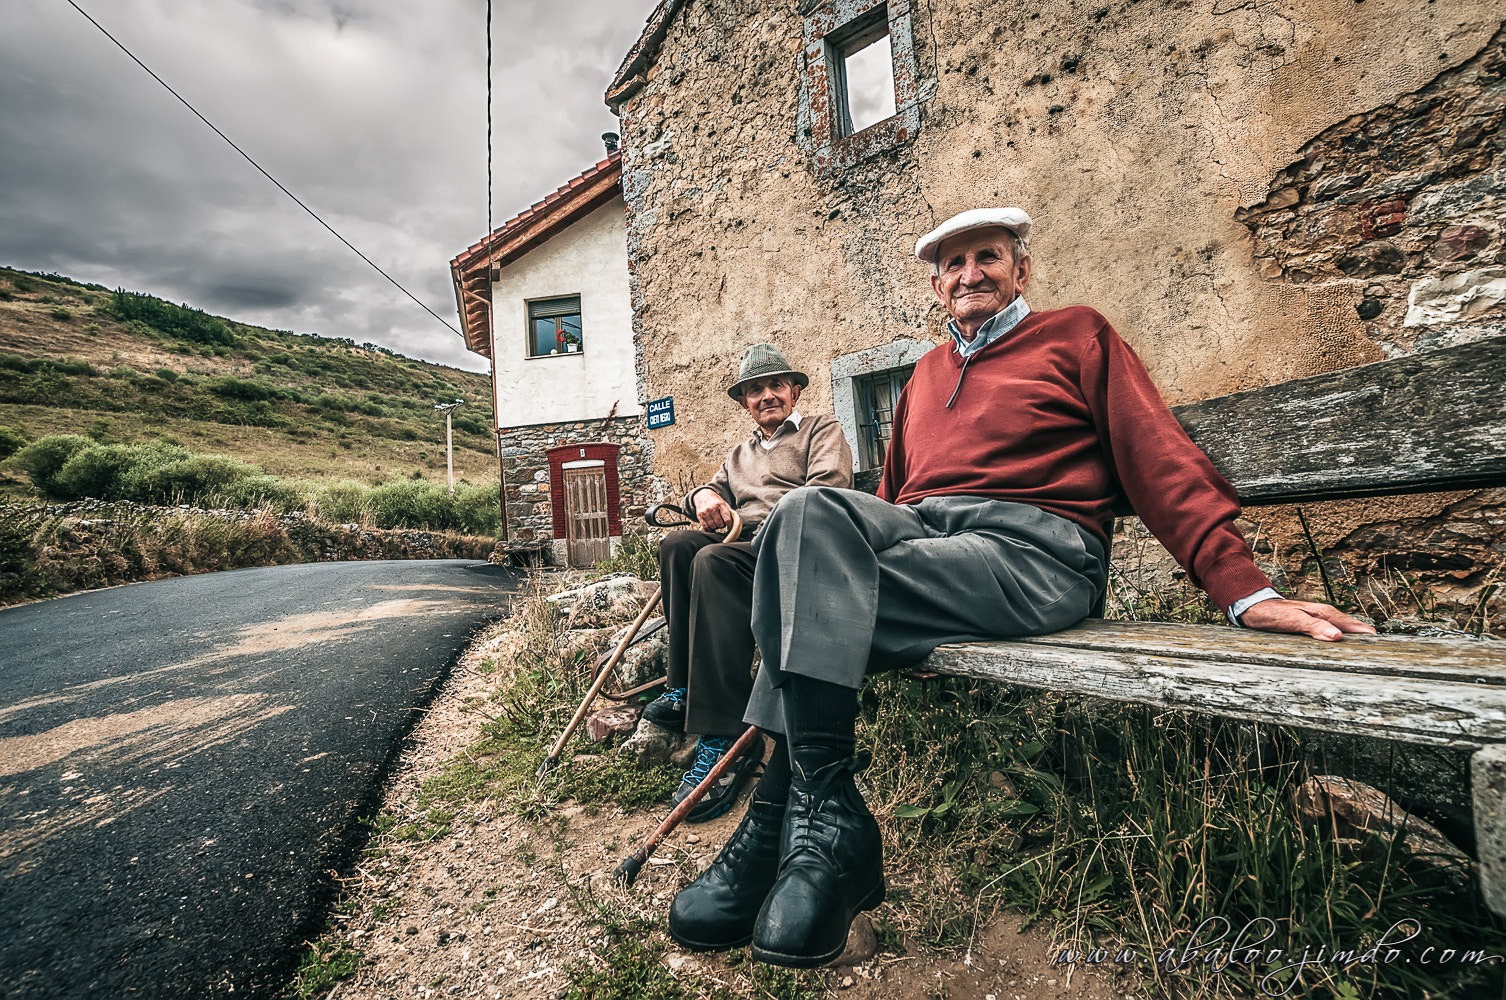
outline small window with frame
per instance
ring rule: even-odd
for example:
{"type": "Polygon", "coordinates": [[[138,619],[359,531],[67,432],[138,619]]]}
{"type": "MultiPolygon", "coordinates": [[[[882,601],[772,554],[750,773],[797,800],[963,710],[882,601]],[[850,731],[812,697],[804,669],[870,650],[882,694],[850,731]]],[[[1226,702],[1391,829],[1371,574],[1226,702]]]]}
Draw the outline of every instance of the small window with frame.
{"type": "Polygon", "coordinates": [[[804,48],[797,119],[797,140],[810,157],[810,164],[819,176],[851,167],[866,159],[898,148],[914,140],[920,129],[920,102],[935,94],[934,79],[923,82],[918,74],[910,0],[800,0],[804,48]]]}
{"type": "Polygon", "coordinates": [[[575,295],[528,301],[528,330],[527,337],[528,357],[532,358],[582,353],[584,349],[581,316],[581,296],[575,295]]]}
{"type": "Polygon", "coordinates": [[[886,7],[880,5],[864,16],[825,38],[836,114],[836,138],[852,135],[896,115],[896,106],[891,41],[886,7]]]}

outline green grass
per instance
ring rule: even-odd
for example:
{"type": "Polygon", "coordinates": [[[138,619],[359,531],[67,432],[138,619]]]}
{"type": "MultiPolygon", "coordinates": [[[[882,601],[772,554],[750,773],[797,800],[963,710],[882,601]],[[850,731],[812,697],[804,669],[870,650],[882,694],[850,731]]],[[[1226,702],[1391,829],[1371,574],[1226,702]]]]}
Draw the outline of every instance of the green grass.
{"type": "Polygon", "coordinates": [[[644,580],[659,580],[659,565],[657,555],[657,545],[645,535],[624,535],[617,551],[613,556],[596,564],[595,570],[599,573],[629,572],[644,580]]]}
{"type": "Polygon", "coordinates": [[[133,445],[107,442],[115,425],[105,418],[96,420],[88,436],[73,434],[44,436],[21,447],[5,461],[6,467],[24,472],[40,496],[52,500],[94,499],[152,504],[193,504],[214,509],[270,510],[277,513],[305,512],[333,523],[359,522],[380,529],[405,528],[458,531],[494,536],[501,517],[496,483],[458,483],[452,493],[442,484],[399,479],[369,488],[354,482],[285,481],[264,474],[260,468],[224,455],[200,455],[165,440],[133,445]]]}
{"type": "MultiPolygon", "coordinates": [[[[135,581],[256,566],[320,561],[330,544],[358,552],[369,558],[412,558],[415,549],[400,535],[384,532],[371,533],[313,521],[283,522],[265,513],[246,517],[162,508],[102,507],[83,520],[49,514],[41,504],[0,504],[0,604],[47,597],[135,581]]],[[[423,554],[457,558],[484,558],[492,547],[490,540],[448,532],[432,532],[423,554]]]]}
{"type": "Polygon", "coordinates": [[[360,967],[362,957],[359,952],[334,942],[321,941],[311,944],[301,959],[294,981],[295,993],[302,998],[311,998],[329,990],[341,981],[352,977],[360,967]]]}

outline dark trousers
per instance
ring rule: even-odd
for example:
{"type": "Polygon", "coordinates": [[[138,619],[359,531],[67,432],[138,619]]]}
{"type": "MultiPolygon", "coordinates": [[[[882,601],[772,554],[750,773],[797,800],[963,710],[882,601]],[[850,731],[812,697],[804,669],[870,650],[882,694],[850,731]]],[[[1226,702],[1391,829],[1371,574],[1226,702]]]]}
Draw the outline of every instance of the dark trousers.
{"type": "Polygon", "coordinates": [[[751,666],[755,648],[751,625],[751,612],[755,558],[749,542],[719,543],[714,535],[698,530],[671,531],[660,544],[659,558],[668,634],[668,686],[687,688],[686,731],[702,735],[734,737],[747,728],[741,720],[752,688],[751,666]]]}

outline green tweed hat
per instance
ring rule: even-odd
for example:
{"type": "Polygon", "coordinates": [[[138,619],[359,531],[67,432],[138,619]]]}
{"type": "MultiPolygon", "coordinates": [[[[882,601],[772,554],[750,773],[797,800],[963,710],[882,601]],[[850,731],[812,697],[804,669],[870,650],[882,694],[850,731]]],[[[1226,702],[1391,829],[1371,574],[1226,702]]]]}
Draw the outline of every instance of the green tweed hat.
{"type": "Polygon", "coordinates": [[[803,388],[808,386],[808,377],[803,373],[793,369],[778,347],[769,342],[752,345],[743,355],[737,379],[727,390],[729,397],[740,401],[746,383],[765,377],[777,375],[789,375],[793,383],[803,388]]]}

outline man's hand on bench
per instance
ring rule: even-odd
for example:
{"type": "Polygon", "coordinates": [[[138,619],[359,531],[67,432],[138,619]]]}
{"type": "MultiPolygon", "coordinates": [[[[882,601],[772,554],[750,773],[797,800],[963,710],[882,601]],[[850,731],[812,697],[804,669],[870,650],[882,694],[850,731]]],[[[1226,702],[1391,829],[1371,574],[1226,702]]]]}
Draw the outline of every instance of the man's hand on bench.
{"type": "Polygon", "coordinates": [[[1375,628],[1350,616],[1327,604],[1277,598],[1262,601],[1250,607],[1241,617],[1242,625],[1252,629],[1274,632],[1304,634],[1323,641],[1340,641],[1344,633],[1375,634],[1375,628]]]}

